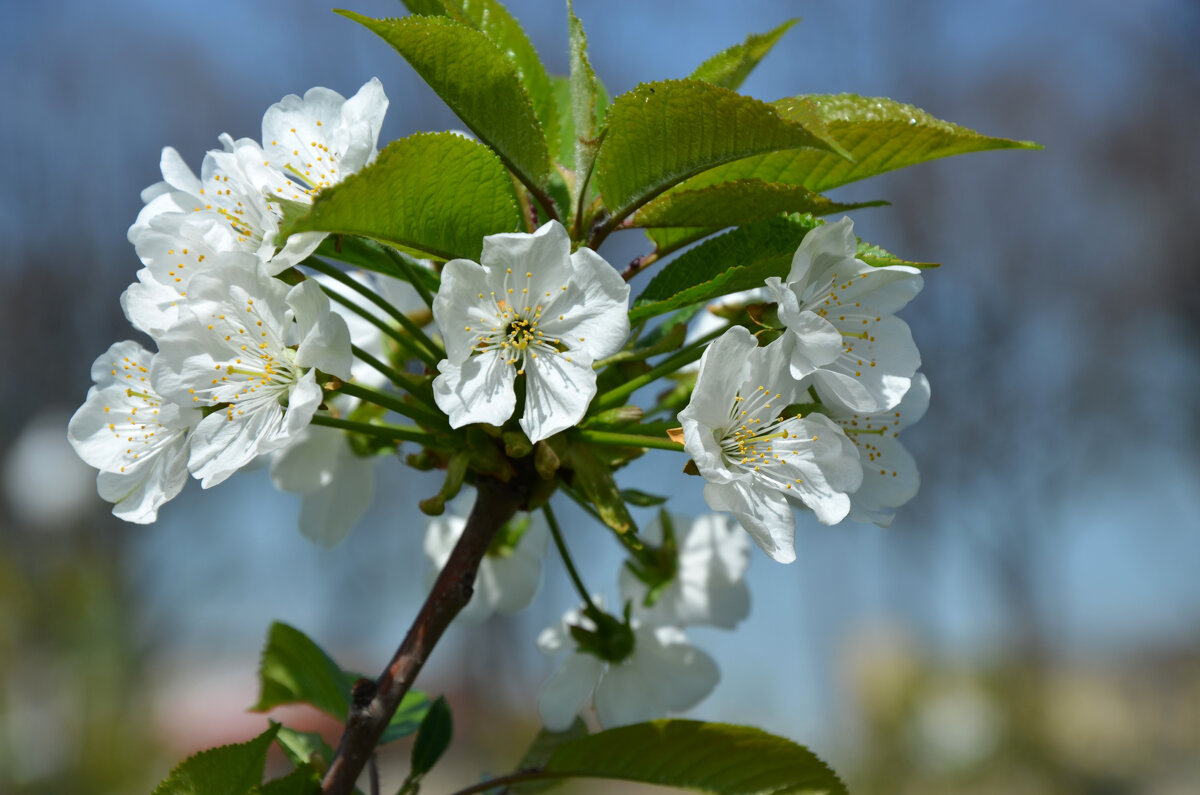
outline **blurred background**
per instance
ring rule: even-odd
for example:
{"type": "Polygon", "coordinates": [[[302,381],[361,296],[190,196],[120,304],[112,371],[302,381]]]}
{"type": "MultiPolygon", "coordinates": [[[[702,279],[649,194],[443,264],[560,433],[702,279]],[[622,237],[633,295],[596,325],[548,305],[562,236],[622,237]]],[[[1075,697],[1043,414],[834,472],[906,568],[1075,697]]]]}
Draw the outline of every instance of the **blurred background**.
{"type": "MultiPolygon", "coordinates": [[[[718,659],[725,681],[691,716],[757,725],[813,747],[860,793],[1192,793],[1200,791],[1200,261],[1200,6],[1184,0],[963,3],[954,0],[730,3],[577,0],[597,71],[614,96],[645,80],[684,76],[708,55],[795,15],[804,17],[741,89],[760,98],[845,91],[893,97],[984,133],[1043,142],[1045,152],[992,152],[935,162],[835,191],[836,198],[894,203],[855,214],[858,234],[907,258],[944,263],[907,311],[934,392],[930,413],[904,436],[923,470],[923,490],[890,527],[801,525],[795,564],[781,567],[754,550],[749,577],[754,611],[737,633],[695,630],[692,639],[718,659]]],[[[348,95],[377,75],[392,100],[382,140],[462,125],[385,43],[310,0],[192,3],[63,1],[0,6],[0,153],[0,317],[6,373],[0,410],[0,793],[123,793],[149,791],[184,754],[261,732],[266,718],[244,712],[256,697],[256,658],[272,619],[304,629],[347,667],[378,672],[413,616],[424,591],[423,523],[414,502],[435,492],[438,481],[385,460],[375,505],[346,544],[324,552],[295,532],[299,499],[273,490],[264,471],[242,474],[208,494],[191,484],[152,527],[122,526],[95,495],[92,475],[65,443],[66,422],[89,388],[88,366],[113,341],[131,336],[117,299],[140,265],[124,235],[140,207],[139,190],[157,181],[160,147],[172,144],[195,169],[220,132],[258,138],[262,111],[285,95],[323,84],[348,95]]],[[[538,727],[533,698],[553,666],[533,649],[535,635],[575,602],[560,562],[548,556],[539,597],[523,614],[450,630],[419,685],[448,695],[456,716],[456,744],[430,791],[445,791],[511,768],[538,727]]],[[[604,531],[564,505],[568,535],[591,588],[616,596],[617,547],[604,531]]],[[[510,2],[552,72],[567,72],[565,10],[558,2],[510,2]]],[[[653,453],[621,475],[623,483],[672,494],[676,511],[701,512],[700,485],[653,453]]],[[[617,265],[647,250],[640,233],[622,233],[602,250],[617,265]]],[[[402,743],[385,756],[385,790],[398,784],[408,749],[402,743]]],[[[354,9],[377,17],[404,13],[393,0],[357,0],[354,9]]],[[[300,708],[285,716],[297,728],[337,728],[300,708]]]]}

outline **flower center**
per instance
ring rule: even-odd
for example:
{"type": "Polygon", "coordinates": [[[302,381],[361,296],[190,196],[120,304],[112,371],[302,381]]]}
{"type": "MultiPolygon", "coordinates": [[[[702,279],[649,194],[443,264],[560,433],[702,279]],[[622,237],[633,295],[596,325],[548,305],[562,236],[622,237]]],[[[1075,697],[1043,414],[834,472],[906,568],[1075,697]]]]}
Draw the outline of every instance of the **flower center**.
{"type": "Polygon", "coordinates": [[[787,458],[798,455],[802,436],[798,432],[799,417],[780,417],[782,395],[761,384],[747,396],[738,393],[731,408],[729,424],[719,431],[719,442],[726,464],[731,470],[754,474],[780,489],[792,489],[792,483],[802,483],[802,479],[790,477],[787,458]]]}
{"type": "MultiPolygon", "coordinates": [[[[478,335],[471,349],[477,353],[484,353],[497,350],[503,353],[506,364],[517,366],[517,374],[524,374],[526,360],[536,360],[540,354],[552,354],[565,353],[567,349],[560,339],[547,336],[539,327],[542,317],[543,305],[531,303],[537,296],[530,296],[531,271],[525,274],[526,286],[517,291],[516,287],[510,285],[512,272],[509,268],[506,273],[504,294],[498,298],[495,290],[490,293],[492,319],[482,315],[478,321],[486,327],[491,324],[490,331],[478,335]]],[[[481,292],[477,297],[486,300],[481,292]]]]}

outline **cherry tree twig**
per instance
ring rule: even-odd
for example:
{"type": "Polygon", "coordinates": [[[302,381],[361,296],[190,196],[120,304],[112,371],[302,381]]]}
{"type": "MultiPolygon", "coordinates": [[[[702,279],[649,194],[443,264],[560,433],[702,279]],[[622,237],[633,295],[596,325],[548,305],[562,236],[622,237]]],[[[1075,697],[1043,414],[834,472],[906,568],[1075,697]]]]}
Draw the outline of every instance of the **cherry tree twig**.
{"type": "Polygon", "coordinates": [[[477,484],[478,496],[463,532],[408,632],[387,667],[375,682],[361,678],[354,685],[348,718],[336,753],[322,783],[323,795],[349,795],[364,767],[370,759],[388,723],[446,628],[471,598],[477,569],[495,534],[527,500],[533,474],[524,471],[508,483],[481,477],[477,484]]]}

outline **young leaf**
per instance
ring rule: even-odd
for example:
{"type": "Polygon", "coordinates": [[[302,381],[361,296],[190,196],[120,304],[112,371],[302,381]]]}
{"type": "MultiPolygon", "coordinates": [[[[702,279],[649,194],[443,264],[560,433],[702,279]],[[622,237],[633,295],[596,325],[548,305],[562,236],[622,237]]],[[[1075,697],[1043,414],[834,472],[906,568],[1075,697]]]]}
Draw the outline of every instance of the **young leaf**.
{"type": "Polygon", "coordinates": [[[372,165],[318,195],[310,212],[286,230],[287,234],[311,230],[364,236],[440,259],[465,258],[478,260],[484,235],[517,230],[522,220],[513,197],[512,182],[496,155],[481,144],[451,133],[421,133],[389,143],[372,165]]]}
{"type": "Polygon", "coordinates": [[[267,731],[246,743],[222,746],[201,752],[180,763],[154,791],[152,795],[247,795],[261,784],[268,749],[275,737],[279,725],[272,725],[267,731]]]}
{"type": "Polygon", "coordinates": [[[265,712],[283,704],[306,703],[336,718],[344,720],[347,714],[349,691],[348,677],[326,653],[302,632],[281,622],[276,622],[271,625],[266,646],[263,651],[259,667],[260,689],[259,700],[250,711],[265,712]]]}
{"type": "MultiPolygon", "coordinates": [[[[299,630],[276,621],[270,629],[260,663],[260,698],[250,711],[265,712],[284,704],[306,703],[339,720],[345,720],[348,712],[351,686],[360,675],[342,670],[321,648],[299,630]]],[[[409,691],[384,732],[381,744],[406,736],[416,730],[429,707],[428,697],[420,691],[409,691]]]]}
{"type": "Polygon", "coordinates": [[[805,147],[836,151],[838,145],[822,131],[784,118],[777,109],[768,104],[707,83],[690,80],[644,83],[616,99],[610,112],[596,164],[595,178],[602,196],[614,219],[622,219],[657,195],[688,178],[716,166],[750,156],[805,147]]]}
{"type": "Polygon", "coordinates": [[[432,705],[421,724],[416,736],[412,750],[410,780],[414,781],[418,780],[431,770],[448,747],[452,738],[453,724],[451,713],[444,697],[439,697],[432,705]]]}
{"type": "Polygon", "coordinates": [[[830,768],[807,748],[755,728],[685,720],[661,720],[603,731],[563,744],[550,758],[543,769],[548,773],[568,777],[606,778],[646,783],[720,795],[846,795],[845,786],[830,768]]]}
{"type": "MultiPolygon", "coordinates": [[[[597,102],[599,94],[599,86],[587,53],[587,39],[581,22],[575,14],[572,2],[567,0],[570,65],[570,88],[575,151],[574,162],[580,180],[586,180],[594,161],[597,144],[597,102]]],[[[578,189],[583,191],[584,185],[579,183],[578,189]]]]}
{"type": "Polygon", "coordinates": [[[691,190],[731,180],[751,178],[797,185],[819,192],[885,172],[952,155],[998,149],[1023,148],[1042,148],[1035,143],[986,136],[974,131],[939,119],[913,106],[887,99],[842,94],[838,95],[811,95],[779,100],[772,104],[785,119],[811,118],[813,113],[825,123],[829,132],[852,157],[852,161],[828,153],[811,150],[796,150],[759,155],[717,167],[684,184],[680,190],[691,190]]]}
{"type": "Polygon", "coordinates": [[[404,697],[380,739],[379,744],[382,745],[407,736],[418,730],[432,706],[428,697],[424,692],[416,691],[409,691],[404,697]]]}
{"type": "Polygon", "coordinates": [[[312,764],[315,756],[325,765],[333,759],[333,750],[317,732],[302,732],[277,724],[279,728],[275,739],[283,752],[294,765],[312,764]]]}
{"type": "Polygon", "coordinates": [[[533,45],[517,20],[496,0],[441,0],[436,4],[443,7],[437,11],[416,11],[410,3],[405,3],[413,13],[441,14],[469,25],[482,32],[513,62],[518,76],[528,95],[547,142],[553,145],[558,139],[559,125],[554,93],[550,78],[533,45]]]}
{"type": "Polygon", "coordinates": [[[811,216],[777,218],[745,226],[707,241],[683,254],[668,264],[635,300],[630,311],[631,322],[636,322],[694,303],[761,286],[768,276],[786,276],[796,249],[806,233],[818,224],[811,216]]]}
{"type": "MultiPolygon", "coordinates": [[[[554,90],[560,123],[560,135],[556,158],[558,163],[568,169],[575,169],[575,133],[572,98],[569,78],[553,74],[550,79],[554,90]]],[[[597,95],[595,109],[597,126],[603,123],[610,105],[611,100],[602,82],[596,77],[597,95]]]]}
{"type": "Polygon", "coordinates": [[[810,213],[818,216],[887,203],[878,201],[852,204],[838,203],[797,185],[764,182],[755,178],[725,182],[696,190],[669,191],[645,205],[630,217],[630,225],[645,227],[708,227],[714,230],[758,221],[785,213],[810,213]]]}
{"type": "Polygon", "coordinates": [[[733,90],[737,90],[750,73],[789,29],[797,23],[800,19],[790,19],[765,34],[751,34],[742,44],[731,47],[716,54],[701,64],[689,77],[733,90]]]}
{"type": "Polygon", "coordinates": [[[507,166],[529,187],[545,185],[549,174],[550,158],[546,139],[530,98],[519,76],[516,64],[483,32],[442,17],[409,17],[401,19],[373,19],[347,11],[337,11],[372,30],[398,51],[480,140],[495,150],[507,166]]]}

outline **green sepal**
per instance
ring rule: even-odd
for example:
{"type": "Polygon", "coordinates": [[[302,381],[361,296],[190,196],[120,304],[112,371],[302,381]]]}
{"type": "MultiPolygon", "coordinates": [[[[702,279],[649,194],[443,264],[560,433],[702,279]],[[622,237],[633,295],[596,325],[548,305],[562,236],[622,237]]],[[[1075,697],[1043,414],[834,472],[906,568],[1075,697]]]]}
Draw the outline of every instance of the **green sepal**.
{"type": "Polygon", "coordinates": [[[534,447],[534,467],[541,479],[549,480],[553,478],[562,464],[562,454],[564,446],[562,442],[553,443],[548,439],[539,441],[534,447]]]}
{"type": "Polygon", "coordinates": [[[631,604],[627,603],[621,620],[599,609],[585,608],[584,615],[593,622],[596,628],[590,629],[576,625],[569,625],[568,630],[578,646],[578,650],[614,664],[627,659],[634,651],[635,641],[630,621],[631,604]]]}
{"type": "Polygon", "coordinates": [[[638,507],[655,507],[666,503],[669,498],[651,494],[637,489],[621,489],[621,494],[626,503],[638,507]]]}
{"type": "MultiPolygon", "coordinates": [[[[573,443],[569,449],[568,458],[573,474],[573,481],[595,506],[603,522],[618,533],[636,532],[636,527],[613,477],[611,469],[598,459],[591,448],[581,443],[573,443]]],[[[606,453],[615,448],[606,448],[606,453]]]]}
{"type": "Polygon", "coordinates": [[[522,429],[518,428],[504,430],[501,436],[505,446],[505,452],[510,458],[519,459],[528,456],[533,450],[534,445],[530,441],[522,429]]]}

